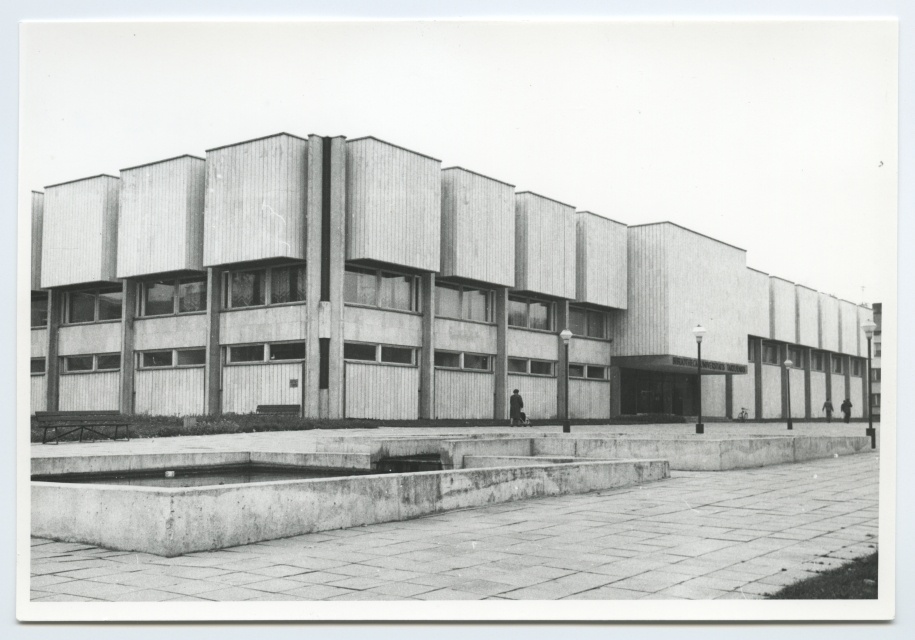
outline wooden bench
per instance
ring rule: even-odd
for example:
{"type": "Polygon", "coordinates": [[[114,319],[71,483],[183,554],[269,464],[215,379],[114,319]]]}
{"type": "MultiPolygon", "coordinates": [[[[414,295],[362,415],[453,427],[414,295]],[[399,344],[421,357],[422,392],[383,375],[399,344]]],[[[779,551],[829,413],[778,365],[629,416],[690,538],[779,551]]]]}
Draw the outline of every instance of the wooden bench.
{"type": "Polygon", "coordinates": [[[292,405],[258,405],[256,411],[257,414],[262,415],[289,415],[298,416],[300,413],[300,405],[290,404],[292,405]]]}
{"type": "Polygon", "coordinates": [[[125,428],[123,440],[129,440],[129,424],[126,417],[117,411],[60,411],[58,412],[36,412],[35,416],[39,427],[43,429],[42,444],[48,444],[48,430],[54,429],[54,443],[59,444],[60,438],[79,431],[79,442],[83,441],[84,433],[88,431],[103,439],[117,440],[121,427],[125,428]],[[106,429],[107,434],[98,429],[106,429]],[[113,433],[109,432],[113,427],[113,433]]]}

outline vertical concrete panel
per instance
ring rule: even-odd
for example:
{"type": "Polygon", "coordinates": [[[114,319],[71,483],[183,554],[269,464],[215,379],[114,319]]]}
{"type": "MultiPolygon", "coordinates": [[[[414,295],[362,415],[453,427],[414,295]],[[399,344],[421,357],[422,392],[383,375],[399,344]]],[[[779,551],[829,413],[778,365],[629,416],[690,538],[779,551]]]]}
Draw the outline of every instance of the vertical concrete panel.
{"type": "Polygon", "coordinates": [[[115,372],[76,374],[66,374],[60,376],[60,390],[59,411],[76,411],[119,410],[120,373],[115,372]]]}
{"type": "Polygon", "coordinates": [[[45,188],[42,240],[41,287],[46,288],[114,280],[117,248],[118,177],[103,175],[45,188]]]}
{"type": "Polygon", "coordinates": [[[118,278],[124,278],[184,270],[202,270],[202,224],[204,209],[205,177],[205,162],[202,158],[186,155],[176,158],[122,170],[120,185],[120,206],[118,220],[118,251],[117,272],[118,278]]]}
{"type": "Polygon", "coordinates": [[[58,330],[59,342],[59,356],[72,355],[106,353],[116,353],[121,351],[122,327],[121,322],[103,322],[99,323],[64,326],[58,330]]]}
{"type": "Polygon", "coordinates": [[[745,409],[750,418],[755,418],[755,370],[751,362],[746,375],[736,375],[732,376],[733,393],[733,416],[736,417],[740,413],[741,409],[745,409]]]}
{"type": "Polygon", "coordinates": [[[48,329],[32,329],[30,332],[30,357],[46,357],[48,352],[48,329]]]}
{"type": "Polygon", "coordinates": [[[668,257],[662,225],[644,225],[628,228],[627,289],[633,293],[625,313],[614,314],[611,324],[611,332],[617,355],[624,356],[635,355],[670,354],[668,330],[669,310],[668,287],[668,257]]]}
{"type": "MultiPolygon", "coordinates": [[[[507,389],[510,393],[514,389],[519,389],[525,405],[524,410],[529,419],[554,419],[558,417],[557,396],[557,378],[540,378],[535,376],[509,375],[507,389]]],[[[507,396],[504,403],[508,403],[507,396]]]]}
{"type": "Polygon", "coordinates": [[[284,133],[269,137],[207,151],[204,244],[204,266],[216,266],[239,262],[279,258],[305,259],[305,216],[307,157],[308,141],[284,133]]]}
{"type": "Polygon", "coordinates": [[[825,418],[825,413],[823,410],[823,406],[827,399],[826,386],[826,382],[827,374],[816,371],[811,371],[810,375],[811,393],[811,417],[816,418],[825,418]]]}
{"type": "Polygon", "coordinates": [[[308,258],[308,267],[306,271],[306,311],[304,319],[305,323],[306,345],[303,416],[308,417],[321,417],[320,396],[320,339],[330,337],[321,334],[322,296],[323,270],[329,268],[328,260],[329,256],[325,256],[324,238],[322,234],[324,219],[324,138],[312,134],[309,138],[308,149],[306,188],[305,245],[308,258]]]}
{"type": "Polygon", "coordinates": [[[330,190],[329,198],[330,214],[330,241],[331,253],[329,262],[331,299],[330,307],[329,379],[328,402],[328,418],[342,418],[344,414],[344,361],[343,356],[344,310],[343,291],[345,256],[346,194],[346,140],[339,136],[331,139],[330,190]]]}
{"type": "Polygon", "coordinates": [[[346,185],[346,256],[348,260],[368,259],[433,272],[440,270],[441,198],[441,165],[440,161],[370,137],[351,140],[347,143],[346,185]]]}
{"type": "Polygon", "coordinates": [[[282,364],[228,365],[223,367],[222,409],[224,413],[254,413],[258,405],[301,405],[302,399],[303,373],[302,363],[282,364]],[[291,381],[295,381],[295,386],[291,386],[291,381]]]}
{"type": "Polygon", "coordinates": [[[510,287],[515,285],[515,224],[514,185],[495,180],[458,167],[452,167],[441,171],[442,189],[441,248],[441,277],[458,277],[510,287]]]}
{"type": "Polygon", "coordinates": [[[435,407],[434,418],[439,419],[492,419],[493,408],[494,378],[493,374],[475,372],[438,369],[435,373],[435,407]]]}
{"type": "Polygon", "coordinates": [[[402,367],[366,364],[347,362],[346,367],[346,391],[345,396],[346,408],[345,413],[347,418],[381,419],[418,419],[419,371],[418,367],[402,367]]]}
{"type": "Polygon", "coordinates": [[[496,290],[495,295],[496,347],[496,356],[494,362],[494,397],[493,418],[500,420],[508,419],[509,411],[507,400],[510,394],[508,387],[507,374],[508,332],[507,324],[508,312],[507,304],[508,298],[508,289],[502,288],[496,290]]]}
{"type": "Polygon", "coordinates": [[[207,315],[202,313],[185,315],[154,317],[139,317],[134,319],[134,350],[139,351],[161,349],[186,348],[201,347],[205,346],[207,338],[207,315]]]}
{"type": "Polygon", "coordinates": [[[782,380],[781,367],[769,365],[762,365],[762,383],[763,393],[762,418],[767,419],[778,418],[782,418],[782,380]]]}
{"type": "Polygon", "coordinates": [[[32,415],[37,411],[45,411],[47,403],[47,390],[46,375],[32,375],[30,378],[30,411],[32,415]]]}
{"type": "Polygon", "coordinates": [[[852,417],[859,418],[866,417],[865,408],[862,398],[865,398],[863,387],[864,381],[863,377],[852,376],[850,380],[850,399],[853,404],[852,411],[852,417]]]}
{"type": "Polygon", "coordinates": [[[123,281],[123,297],[121,335],[120,412],[128,415],[134,413],[135,393],[134,383],[135,379],[135,319],[139,286],[135,280],[127,279],[123,281]]]}
{"type": "Polygon", "coordinates": [[[31,290],[38,290],[41,286],[41,270],[42,248],[43,219],[44,207],[44,193],[33,191],[31,195],[31,259],[30,286],[31,290]]]}
{"type": "Polygon", "coordinates": [[[576,270],[577,274],[576,301],[610,307],[625,309],[628,303],[627,274],[627,243],[628,229],[626,225],[589,212],[576,213],[577,230],[576,270]]]}
{"type": "Polygon", "coordinates": [[[819,348],[829,351],[839,352],[839,311],[837,298],[823,293],[819,293],[819,311],[820,341],[819,348]]]}
{"type": "Polygon", "coordinates": [[[575,379],[570,381],[570,418],[575,419],[600,419],[609,418],[611,397],[611,385],[609,381],[597,380],[587,380],[575,379]]]}
{"type": "Polygon", "coordinates": [[[859,347],[858,342],[859,331],[857,306],[853,303],[840,299],[839,304],[840,328],[840,351],[845,354],[858,356],[859,347]]]}
{"type": "Polygon", "coordinates": [[[806,410],[805,393],[805,377],[803,369],[798,369],[792,368],[788,370],[790,383],[791,413],[792,418],[801,419],[805,417],[806,410]]]}
{"type": "Polygon", "coordinates": [[[832,401],[836,414],[840,415],[840,406],[846,397],[845,380],[844,374],[830,374],[831,384],[831,395],[832,401]]]}
{"type": "Polygon", "coordinates": [[[201,415],[205,413],[204,393],[205,371],[202,367],[154,370],[137,370],[135,384],[136,393],[135,412],[139,414],[160,415],[201,415]]]}
{"type": "Polygon", "coordinates": [[[748,267],[744,274],[743,316],[742,323],[749,335],[765,338],[771,338],[769,276],[765,273],[748,267]]]}
{"type": "Polygon", "coordinates": [[[573,207],[530,192],[522,192],[515,195],[515,215],[516,225],[515,248],[515,289],[570,299],[576,298],[576,247],[577,237],[575,211],[573,207]]]}
{"type": "Polygon", "coordinates": [[[769,279],[770,289],[770,334],[773,339],[791,343],[797,343],[797,324],[796,289],[794,283],[771,275],[769,279]]]}
{"type": "Polygon", "coordinates": [[[711,417],[726,417],[726,376],[722,375],[711,375],[707,376],[702,376],[702,410],[704,416],[711,417]]]}
{"type": "Polygon", "coordinates": [[[205,392],[205,412],[209,415],[218,415],[222,408],[221,394],[222,370],[222,361],[220,341],[220,329],[221,287],[222,273],[221,269],[207,268],[207,288],[206,337],[205,392]]]}
{"type": "Polygon", "coordinates": [[[819,337],[818,304],[819,297],[817,292],[801,285],[795,285],[796,299],[798,336],[797,342],[802,345],[817,348],[819,344],[819,337]]]}
{"type": "Polygon", "coordinates": [[[422,345],[419,351],[420,384],[419,417],[425,419],[434,417],[435,389],[434,351],[435,343],[435,274],[428,273],[423,275],[421,279],[422,316],[422,345]]]}

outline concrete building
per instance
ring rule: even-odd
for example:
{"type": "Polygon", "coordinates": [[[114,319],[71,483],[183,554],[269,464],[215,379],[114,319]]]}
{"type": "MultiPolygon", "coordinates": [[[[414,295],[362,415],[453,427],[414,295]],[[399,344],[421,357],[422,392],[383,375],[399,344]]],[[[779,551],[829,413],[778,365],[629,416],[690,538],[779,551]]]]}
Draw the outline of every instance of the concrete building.
{"type": "MultiPolygon", "coordinates": [[[[876,325],[872,340],[871,383],[871,389],[872,397],[871,404],[874,420],[880,420],[881,396],[881,370],[882,348],[882,303],[873,303],[873,321],[876,325]]],[[[865,357],[866,355],[866,343],[865,345],[865,357]]]]}
{"type": "Polygon", "coordinates": [[[262,405],[294,405],[305,417],[505,419],[510,390],[520,388],[530,418],[557,418],[565,413],[567,364],[570,417],[598,419],[639,412],[695,415],[697,400],[696,344],[691,329],[704,324],[701,394],[704,416],[726,418],[746,408],[752,419],[783,419],[789,410],[798,419],[821,417],[824,400],[852,398],[856,418],[863,416],[866,342],[859,327],[871,310],[746,266],[746,251],[668,222],[630,226],[460,167],[442,168],[439,160],[374,138],[300,137],[284,133],[208,150],[205,159],[188,155],[121,170],[119,177],[103,175],[50,186],[32,199],[32,410],[102,410],[169,415],[251,413],[262,405]],[[573,333],[567,362],[559,332],[568,326],[573,333]]]}

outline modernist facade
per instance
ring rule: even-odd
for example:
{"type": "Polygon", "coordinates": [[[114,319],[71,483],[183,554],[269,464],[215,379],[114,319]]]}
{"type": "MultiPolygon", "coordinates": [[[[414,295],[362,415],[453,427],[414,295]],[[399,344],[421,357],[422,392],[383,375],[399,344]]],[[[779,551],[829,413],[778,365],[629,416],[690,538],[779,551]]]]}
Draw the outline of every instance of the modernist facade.
{"type": "Polygon", "coordinates": [[[788,415],[787,387],[794,418],[819,418],[823,402],[852,398],[856,418],[863,415],[866,344],[860,326],[871,310],[748,267],[745,251],[668,222],[629,226],[460,167],[442,168],[440,160],[373,138],[299,137],[285,133],[208,150],[205,159],[188,155],[47,187],[32,198],[32,410],[103,410],[166,415],[252,413],[261,405],[296,405],[305,417],[505,419],[510,390],[520,388],[531,418],[563,416],[569,364],[569,410],[574,419],[657,412],[695,415],[697,398],[696,345],[691,329],[701,323],[709,330],[703,345],[701,394],[704,416],[729,417],[746,408],[752,419],[777,419],[788,415]],[[567,364],[559,332],[567,326],[573,332],[567,364]]]}

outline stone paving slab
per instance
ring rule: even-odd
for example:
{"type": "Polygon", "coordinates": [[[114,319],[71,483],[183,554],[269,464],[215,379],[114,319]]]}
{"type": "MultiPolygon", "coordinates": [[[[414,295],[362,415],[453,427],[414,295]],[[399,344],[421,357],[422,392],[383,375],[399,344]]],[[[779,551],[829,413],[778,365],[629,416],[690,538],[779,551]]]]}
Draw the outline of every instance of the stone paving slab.
{"type": "Polygon", "coordinates": [[[861,455],[756,469],[721,472],[674,472],[668,481],[632,488],[509,503],[339,531],[331,531],[172,558],[104,550],[87,545],[32,539],[32,600],[36,602],[129,601],[464,600],[489,599],[755,599],[805,577],[877,549],[878,452],[861,455]]]}

